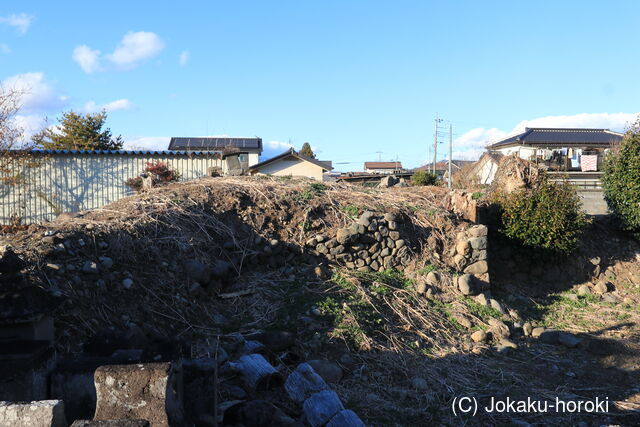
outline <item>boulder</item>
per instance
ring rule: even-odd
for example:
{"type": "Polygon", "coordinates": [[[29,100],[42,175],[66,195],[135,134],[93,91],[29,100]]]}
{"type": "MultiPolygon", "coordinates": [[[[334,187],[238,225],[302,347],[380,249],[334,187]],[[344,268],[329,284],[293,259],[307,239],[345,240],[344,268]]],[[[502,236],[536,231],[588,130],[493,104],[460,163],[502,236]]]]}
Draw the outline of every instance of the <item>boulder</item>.
{"type": "Polygon", "coordinates": [[[344,245],[348,245],[356,241],[358,237],[358,232],[350,228],[342,228],[337,231],[336,235],[336,239],[339,244],[344,245]]]}
{"type": "Polygon", "coordinates": [[[482,261],[478,261],[468,266],[464,269],[464,273],[479,275],[484,274],[488,272],[488,266],[487,261],[483,260],[482,261]]]}
{"type": "Polygon", "coordinates": [[[490,326],[489,330],[492,334],[493,338],[497,340],[501,340],[510,336],[510,330],[508,326],[503,322],[499,320],[494,318],[489,318],[488,322],[490,326]]]}
{"type": "Polygon", "coordinates": [[[463,241],[459,241],[456,245],[456,250],[457,254],[464,256],[468,256],[470,254],[471,250],[471,246],[469,240],[461,240],[463,241]]]}
{"type": "Polygon", "coordinates": [[[84,273],[89,274],[97,274],[99,273],[98,264],[92,261],[86,261],[83,265],[82,270],[84,273]]]}
{"type": "Polygon", "coordinates": [[[472,237],[482,237],[487,236],[488,232],[488,228],[484,225],[476,225],[471,227],[467,230],[467,234],[472,237]]]}
{"type": "Polygon", "coordinates": [[[487,238],[485,237],[475,237],[468,240],[473,250],[485,250],[487,247],[487,238]]]}
{"type": "Polygon", "coordinates": [[[530,335],[534,338],[539,338],[546,329],[543,327],[534,327],[536,328],[532,328],[531,331],[530,335]]]}
{"type": "Polygon", "coordinates": [[[336,364],[332,362],[325,360],[311,360],[306,362],[313,368],[315,372],[323,378],[325,382],[330,383],[335,383],[339,382],[342,378],[343,374],[342,369],[336,364]]]}
{"type": "Polygon", "coordinates": [[[496,299],[492,298],[489,301],[490,306],[502,314],[506,314],[506,312],[504,308],[502,306],[496,299]]]}
{"type": "Polygon", "coordinates": [[[564,346],[569,348],[573,348],[577,347],[580,343],[581,339],[570,333],[566,332],[559,332],[557,336],[557,341],[564,346]]]}
{"type": "Polygon", "coordinates": [[[477,343],[480,342],[485,342],[487,339],[487,335],[485,331],[483,330],[478,330],[471,334],[471,336],[470,336],[472,341],[477,343]]]}
{"type": "Polygon", "coordinates": [[[100,257],[99,258],[99,259],[101,267],[107,270],[111,268],[113,266],[113,262],[112,258],[104,256],[100,257]]]}
{"type": "Polygon", "coordinates": [[[463,295],[473,295],[478,292],[476,279],[473,275],[469,274],[464,274],[458,278],[458,287],[460,291],[463,295]]]}
{"type": "Polygon", "coordinates": [[[379,187],[386,188],[392,187],[397,184],[399,183],[399,179],[395,176],[393,175],[389,175],[384,177],[380,180],[379,187]]]}
{"type": "Polygon", "coordinates": [[[441,277],[440,273],[434,271],[430,271],[426,277],[426,283],[432,286],[439,286],[441,281],[441,277]]]}
{"type": "Polygon", "coordinates": [[[517,349],[518,347],[518,345],[514,342],[507,338],[502,338],[499,344],[501,346],[510,347],[508,348],[517,349]]]}
{"type": "Polygon", "coordinates": [[[594,287],[594,289],[595,293],[601,295],[607,293],[609,290],[609,283],[605,281],[599,281],[594,287]]]}
{"type": "Polygon", "coordinates": [[[584,284],[582,285],[580,285],[577,291],[577,294],[580,295],[588,295],[592,293],[591,289],[588,285],[584,284]]]}
{"type": "Polygon", "coordinates": [[[475,302],[482,306],[486,307],[490,305],[490,302],[489,302],[491,298],[487,296],[487,294],[483,292],[474,297],[475,302]]]}
{"type": "Polygon", "coordinates": [[[68,425],[65,417],[64,408],[64,403],[60,400],[45,400],[38,401],[19,403],[0,401],[0,426],[23,427],[65,427],[68,425]]]}

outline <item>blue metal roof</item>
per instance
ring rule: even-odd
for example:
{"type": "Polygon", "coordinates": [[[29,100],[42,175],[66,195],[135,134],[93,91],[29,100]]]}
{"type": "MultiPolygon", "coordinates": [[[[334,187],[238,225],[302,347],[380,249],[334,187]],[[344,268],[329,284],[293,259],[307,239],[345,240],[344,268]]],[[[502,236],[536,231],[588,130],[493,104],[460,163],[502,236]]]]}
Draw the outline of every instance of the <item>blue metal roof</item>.
{"type": "Polygon", "coordinates": [[[34,149],[29,151],[35,154],[65,154],[72,155],[76,154],[85,155],[158,155],[177,156],[181,155],[190,156],[206,156],[219,155],[219,153],[208,151],[195,151],[173,150],[164,150],[160,151],[148,150],[56,150],[34,149]]]}

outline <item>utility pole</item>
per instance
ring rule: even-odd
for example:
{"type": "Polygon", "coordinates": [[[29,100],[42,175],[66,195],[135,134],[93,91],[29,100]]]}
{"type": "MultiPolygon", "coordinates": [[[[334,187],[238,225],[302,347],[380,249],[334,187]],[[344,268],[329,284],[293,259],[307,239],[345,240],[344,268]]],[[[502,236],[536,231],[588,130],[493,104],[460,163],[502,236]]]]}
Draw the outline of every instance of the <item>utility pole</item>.
{"type": "Polygon", "coordinates": [[[452,186],[452,134],[453,136],[452,129],[452,125],[450,122],[449,131],[449,154],[448,175],[448,186],[451,190],[452,186]]]}
{"type": "Polygon", "coordinates": [[[437,150],[438,138],[438,124],[443,120],[438,118],[438,114],[436,112],[435,124],[434,139],[434,143],[433,164],[433,174],[436,175],[437,150]]]}

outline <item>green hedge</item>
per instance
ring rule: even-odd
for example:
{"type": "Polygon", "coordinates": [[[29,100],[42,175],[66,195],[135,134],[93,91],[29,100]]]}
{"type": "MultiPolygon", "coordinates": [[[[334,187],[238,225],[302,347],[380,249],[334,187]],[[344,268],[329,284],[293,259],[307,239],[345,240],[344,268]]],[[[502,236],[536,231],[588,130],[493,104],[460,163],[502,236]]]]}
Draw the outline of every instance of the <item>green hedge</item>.
{"type": "Polygon", "coordinates": [[[612,149],[605,158],[603,175],[602,180],[605,199],[611,212],[619,221],[622,228],[633,233],[637,236],[640,235],[640,121],[638,121],[625,135],[620,145],[612,149]]]}
{"type": "Polygon", "coordinates": [[[501,232],[508,237],[518,241],[526,246],[551,252],[560,253],[570,253],[576,248],[580,234],[589,221],[582,210],[581,201],[574,188],[570,186],[567,182],[553,183],[544,178],[530,188],[521,189],[500,197],[499,202],[501,210],[501,232]]]}
{"type": "Polygon", "coordinates": [[[437,177],[435,174],[425,171],[420,170],[415,172],[412,176],[411,181],[414,185],[418,186],[437,185],[438,181],[437,177]]]}

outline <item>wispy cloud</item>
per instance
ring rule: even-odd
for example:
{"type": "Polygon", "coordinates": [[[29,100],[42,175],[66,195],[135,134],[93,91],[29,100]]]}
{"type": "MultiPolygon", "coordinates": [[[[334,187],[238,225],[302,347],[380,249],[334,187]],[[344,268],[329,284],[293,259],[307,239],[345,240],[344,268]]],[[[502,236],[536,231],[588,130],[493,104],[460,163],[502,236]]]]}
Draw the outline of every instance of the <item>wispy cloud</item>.
{"type": "Polygon", "coordinates": [[[0,22],[15,28],[17,32],[21,35],[26,34],[35,17],[31,15],[24,13],[17,14],[11,14],[6,16],[0,17],[0,22]]]}
{"type": "Polygon", "coordinates": [[[150,32],[139,31],[141,32],[128,32],[123,38],[112,54],[108,55],[107,59],[122,69],[129,69],[135,67],[140,63],[155,56],[164,48],[164,44],[157,34],[150,32]]]}
{"type": "Polygon", "coordinates": [[[32,72],[12,76],[7,78],[0,83],[5,88],[15,90],[21,93],[20,105],[22,113],[40,112],[49,112],[57,110],[67,104],[67,97],[60,94],[58,90],[50,83],[46,81],[44,73],[40,72],[32,72]]]}
{"type": "Polygon", "coordinates": [[[454,141],[454,149],[453,156],[458,159],[475,160],[484,152],[487,145],[511,134],[523,132],[526,127],[548,127],[571,128],[604,128],[616,131],[623,131],[636,120],[640,113],[580,113],[582,114],[568,115],[548,116],[525,120],[521,121],[509,131],[493,128],[475,128],[468,131],[454,141]]]}
{"type": "Polygon", "coordinates": [[[72,55],[72,59],[79,64],[85,73],[90,74],[97,71],[101,69],[100,64],[100,51],[91,49],[88,45],[80,45],[75,48],[72,55]]]}
{"type": "Polygon", "coordinates": [[[181,66],[182,66],[186,65],[190,57],[190,52],[185,50],[180,53],[178,61],[181,66]]]}
{"type": "Polygon", "coordinates": [[[120,99],[104,104],[98,104],[93,101],[90,101],[85,104],[83,110],[90,113],[102,111],[111,112],[122,110],[128,110],[133,108],[134,104],[130,100],[126,99],[120,99]]]}
{"type": "Polygon", "coordinates": [[[0,43],[0,53],[5,54],[10,54],[12,51],[10,47],[6,44],[4,43],[0,43]]]}
{"type": "Polygon", "coordinates": [[[129,70],[158,55],[164,48],[164,43],[157,34],[150,32],[141,31],[137,32],[129,32],[125,34],[112,53],[104,55],[98,50],[93,49],[86,45],[80,45],[75,48],[72,55],[73,60],[78,63],[85,73],[90,74],[97,71],[105,71],[108,69],[114,69],[120,71],[129,70]]]}

